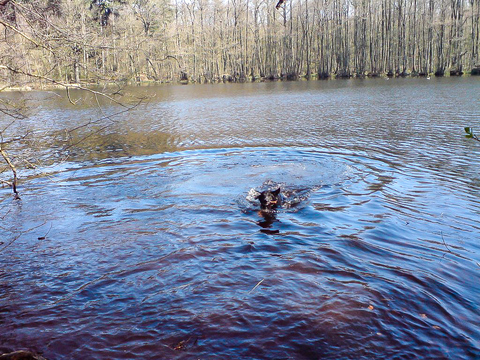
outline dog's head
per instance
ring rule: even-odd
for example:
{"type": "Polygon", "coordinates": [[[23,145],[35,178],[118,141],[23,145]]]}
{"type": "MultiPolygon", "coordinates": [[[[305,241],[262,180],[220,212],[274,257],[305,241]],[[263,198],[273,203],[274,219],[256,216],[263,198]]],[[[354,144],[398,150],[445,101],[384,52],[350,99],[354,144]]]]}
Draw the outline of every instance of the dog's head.
{"type": "Polygon", "coordinates": [[[264,191],[259,194],[256,198],[260,201],[261,209],[262,210],[271,210],[275,209],[279,206],[281,201],[280,196],[280,188],[277,188],[279,189],[273,191],[269,190],[264,191]]]}

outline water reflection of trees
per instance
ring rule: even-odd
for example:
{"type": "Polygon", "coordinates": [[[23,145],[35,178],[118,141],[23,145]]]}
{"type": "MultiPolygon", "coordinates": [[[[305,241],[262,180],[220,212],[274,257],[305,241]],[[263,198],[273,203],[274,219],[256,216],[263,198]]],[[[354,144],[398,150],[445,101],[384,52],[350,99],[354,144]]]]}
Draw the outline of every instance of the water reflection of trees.
{"type": "MultiPolygon", "coordinates": [[[[97,100],[97,108],[100,112],[98,116],[88,120],[76,119],[72,122],[58,123],[53,119],[55,112],[48,113],[48,119],[36,116],[33,109],[41,104],[40,99],[28,99],[15,96],[0,98],[0,129],[0,155],[4,166],[0,168],[0,181],[3,186],[11,187],[16,199],[20,199],[18,188],[19,170],[30,169],[40,169],[51,164],[69,160],[101,158],[91,155],[99,151],[111,154],[112,151],[118,151],[119,146],[113,145],[125,139],[118,140],[109,140],[113,135],[111,130],[123,115],[138,106],[144,99],[138,99],[133,103],[124,103],[119,100],[112,100],[111,95],[99,92],[92,93],[85,90],[96,97],[100,96],[116,106],[117,112],[107,113],[102,109],[102,105],[97,100]]],[[[66,92],[69,101],[73,102],[71,95],[66,92]]],[[[128,142],[122,147],[128,150],[128,142]]]]}
{"type": "MultiPolygon", "coordinates": [[[[81,133],[77,134],[70,139],[71,142],[78,144],[75,146],[67,147],[67,149],[70,160],[90,160],[103,159],[112,157],[129,156],[149,155],[169,151],[175,151],[177,148],[176,139],[171,135],[165,132],[159,131],[131,131],[123,132],[108,131],[108,132],[95,131],[88,133],[86,137],[81,133]]],[[[64,141],[56,139],[60,141],[56,144],[61,145],[64,141]]]]}

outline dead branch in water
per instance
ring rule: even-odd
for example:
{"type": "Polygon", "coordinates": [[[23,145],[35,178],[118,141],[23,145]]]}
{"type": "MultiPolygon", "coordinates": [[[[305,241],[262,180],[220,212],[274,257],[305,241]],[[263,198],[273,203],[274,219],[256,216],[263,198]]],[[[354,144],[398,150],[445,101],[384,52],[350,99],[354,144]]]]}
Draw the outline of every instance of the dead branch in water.
{"type": "MultiPolygon", "coordinates": [[[[23,231],[11,240],[6,245],[1,248],[0,249],[0,253],[10,246],[21,237],[24,235],[29,233],[36,229],[37,229],[45,225],[46,223],[46,221],[42,223],[42,224],[34,226],[30,228],[25,231],[23,231]]],[[[2,242],[1,244],[3,244],[2,242]]]]}
{"type": "Polygon", "coordinates": [[[29,130],[22,136],[15,137],[8,140],[3,140],[3,131],[0,131],[0,153],[2,156],[9,169],[12,173],[13,177],[11,182],[2,179],[2,183],[4,183],[11,187],[14,194],[14,199],[19,200],[20,198],[17,188],[18,182],[17,170],[16,167],[10,158],[5,148],[7,144],[11,144],[25,139],[29,134],[29,130]]]}
{"type": "Polygon", "coordinates": [[[0,153],[12,172],[13,176],[13,179],[11,183],[4,181],[6,183],[10,186],[11,186],[14,194],[14,199],[18,200],[21,198],[20,197],[17,190],[17,180],[18,182],[17,171],[15,165],[13,164],[5,150],[4,151],[3,143],[0,143],[0,153]]]}
{"type": "Polygon", "coordinates": [[[448,247],[445,241],[442,230],[441,232],[441,235],[443,242],[444,245],[448,251],[448,252],[452,253],[452,252],[448,247]]]}

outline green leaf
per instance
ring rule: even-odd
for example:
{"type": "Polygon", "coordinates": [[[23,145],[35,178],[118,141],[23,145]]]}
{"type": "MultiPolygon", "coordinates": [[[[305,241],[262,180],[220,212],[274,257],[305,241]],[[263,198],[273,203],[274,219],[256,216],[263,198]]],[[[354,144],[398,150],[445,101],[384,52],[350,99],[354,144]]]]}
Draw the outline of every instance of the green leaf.
{"type": "Polygon", "coordinates": [[[473,129],[469,127],[465,127],[464,129],[467,134],[472,135],[473,133],[473,129]]]}

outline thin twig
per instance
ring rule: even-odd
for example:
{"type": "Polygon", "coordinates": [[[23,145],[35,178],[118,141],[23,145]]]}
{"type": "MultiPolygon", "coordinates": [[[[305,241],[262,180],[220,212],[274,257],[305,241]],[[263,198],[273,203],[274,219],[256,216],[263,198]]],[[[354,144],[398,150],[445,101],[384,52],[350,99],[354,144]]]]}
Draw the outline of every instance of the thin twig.
{"type": "Polygon", "coordinates": [[[448,247],[445,241],[442,230],[441,232],[441,236],[443,241],[443,243],[448,251],[451,253],[453,252],[448,248],[448,247]]]}
{"type": "Polygon", "coordinates": [[[4,220],[7,215],[11,212],[11,209],[10,209],[2,216],[0,216],[0,219],[3,220],[4,220]]]}
{"type": "MultiPolygon", "coordinates": [[[[0,147],[2,147],[4,145],[12,143],[23,140],[29,135],[30,135],[30,131],[28,130],[24,135],[12,138],[8,140],[3,141],[3,137],[1,137],[0,143],[0,147]]],[[[2,133],[3,132],[0,132],[0,136],[2,133]]]]}
{"type": "Polygon", "coordinates": [[[260,280],[248,293],[249,293],[249,294],[253,292],[265,279],[260,280]]]}
{"type": "Polygon", "coordinates": [[[9,167],[13,174],[13,179],[11,184],[15,199],[19,201],[20,197],[17,190],[17,171],[15,166],[10,159],[8,155],[2,146],[2,143],[0,143],[0,153],[9,167]]]}
{"type": "Polygon", "coordinates": [[[50,231],[51,231],[53,224],[51,223],[50,227],[46,234],[44,236],[38,237],[38,240],[45,240],[50,231]]]}
{"type": "MultiPolygon", "coordinates": [[[[25,119],[26,117],[21,111],[14,106],[12,105],[8,102],[0,99],[0,105],[2,105],[1,109],[0,107],[0,112],[16,120],[18,120],[25,119]]],[[[6,126],[7,129],[11,124],[11,123],[6,126]]],[[[1,93],[2,89],[0,89],[1,93]]]]}
{"type": "Polygon", "coordinates": [[[22,236],[42,226],[46,224],[46,221],[41,224],[33,227],[23,232],[22,232],[13,239],[6,245],[2,248],[1,247],[0,252],[4,251],[5,249],[11,245],[22,236]]]}
{"type": "Polygon", "coordinates": [[[50,48],[44,45],[39,43],[33,39],[28,36],[24,33],[16,28],[16,27],[11,25],[4,21],[0,19],[0,24],[12,30],[20,35],[37,46],[37,47],[41,47],[51,52],[52,53],[54,53],[54,51],[50,48]]]}
{"type": "Polygon", "coordinates": [[[3,141],[3,133],[7,131],[9,127],[13,125],[17,120],[18,119],[15,119],[13,120],[6,125],[0,132],[0,136],[2,143],[3,141]]]}
{"type": "Polygon", "coordinates": [[[31,73],[23,71],[23,70],[6,65],[0,65],[0,69],[4,69],[12,72],[18,74],[47,81],[53,84],[59,85],[63,87],[68,91],[70,88],[77,89],[89,92],[93,94],[99,95],[104,97],[113,102],[123,107],[127,107],[128,106],[106,94],[83,86],[79,84],[67,84],[63,82],[41,75],[31,73]]]}
{"type": "Polygon", "coordinates": [[[75,131],[100,122],[122,114],[127,112],[137,107],[142,103],[144,99],[142,97],[137,103],[123,110],[117,112],[111,115],[109,115],[103,116],[94,121],[89,121],[83,124],[77,126],[67,130],[68,134],[69,134],[75,131]]]}
{"type": "Polygon", "coordinates": [[[8,186],[9,187],[13,186],[12,185],[12,183],[6,180],[0,179],[0,182],[8,186]]]}
{"type": "Polygon", "coordinates": [[[76,142],[68,145],[63,148],[62,151],[64,151],[79,144],[83,142],[87,139],[95,135],[96,135],[110,126],[110,124],[107,124],[102,127],[98,128],[95,132],[91,132],[86,135],[80,139],[76,142]]]}
{"type": "Polygon", "coordinates": [[[70,94],[70,90],[68,86],[66,89],[66,91],[67,97],[69,101],[72,105],[76,105],[78,101],[77,99],[77,101],[73,101],[71,98],[70,94]]]}

